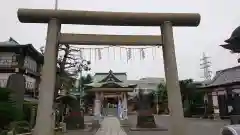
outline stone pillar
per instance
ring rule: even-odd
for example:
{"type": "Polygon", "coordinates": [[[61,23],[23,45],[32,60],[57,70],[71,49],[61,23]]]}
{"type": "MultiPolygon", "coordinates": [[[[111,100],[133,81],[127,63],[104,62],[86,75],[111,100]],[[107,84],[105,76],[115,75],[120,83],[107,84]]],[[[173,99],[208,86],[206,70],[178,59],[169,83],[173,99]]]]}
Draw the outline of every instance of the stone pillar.
{"type": "Polygon", "coordinates": [[[209,114],[213,114],[214,110],[213,112],[214,108],[213,110],[213,102],[212,95],[208,93],[207,96],[208,94],[208,99],[207,112],[209,114]]]}
{"type": "Polygon", "coordinates": [[[100,96],[99,92],[95,92],[95,96],[94,107],[94,114],[95,120],[99,120],[100,118],[100,113],[101,105],[100,96]]]}
{"type": "Polygon", "coordinates": [[[124,93],[123,94],[123,107],[124,115],[123,119],[128,119],[128,112],[127,99],[127,92],[126,92],[124,93]]]}
{"type": "Polygon", "coordinates": [[[53,112],[53,101],[55,88],[56,76],[56,64],[58,51],[58,37],[60,32],[61,26],[60,22],[56,19],[51,19],[48,24],[48,28],[47,35],[45,51],[44,56],[44,62],[42,74],[42,78],[40,86],[39,95],[39,100],[37,116],[36,120],[36,124],[33,135],[53,135],[54,133],[53,121],[54,117],[53,112]]]}
{"type": "Polygon", "coordinates": [[[185,128],[183,112],[181,95],[180,90],[178,75],[176,59],[175,52],[172,23],[168,21],[167,21],[161,26],[161,30],[163,42],[162,50],[163,50],[164,67],[165,71],[166,82],[168,97],[168,105],[170,112],[171,130],[171,134],[174,135],[185,135],[185,128]]]}
{"type": "Polygon", "coordinates": [[[101,115],[104,116],[105,115],[104,111],[105,113],[104,106],[104,95],[102,91],[100,95],[101,95],[101,115]]]}
{"type": "Polygon", "coordinates": [[[118,116],[121,120],[122,118],[122,111],[121,106],[122,104],[120,98],[121,100],[121,97],[122,93],[119,97],[118,95],[118,105],[117,106],[118,116]]]}

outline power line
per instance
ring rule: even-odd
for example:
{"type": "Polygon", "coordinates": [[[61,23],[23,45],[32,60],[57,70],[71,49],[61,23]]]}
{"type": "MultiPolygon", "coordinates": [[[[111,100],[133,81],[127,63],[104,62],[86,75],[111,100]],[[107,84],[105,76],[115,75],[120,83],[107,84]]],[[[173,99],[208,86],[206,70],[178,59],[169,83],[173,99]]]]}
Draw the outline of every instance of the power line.
{"type": "Polygon", "coordinates": [[[210,57],[207,57],[205,53],[203,53],[203,56],[200,61],[201,61],[201,65],[200,63],[201,69],[203,69],[203,77],[201,77],[205,79],[203,80],[209,81],[207,80],[211,80],[212,71],[210,70],[211,64],[211,62],[209,60],[210,57]]]}

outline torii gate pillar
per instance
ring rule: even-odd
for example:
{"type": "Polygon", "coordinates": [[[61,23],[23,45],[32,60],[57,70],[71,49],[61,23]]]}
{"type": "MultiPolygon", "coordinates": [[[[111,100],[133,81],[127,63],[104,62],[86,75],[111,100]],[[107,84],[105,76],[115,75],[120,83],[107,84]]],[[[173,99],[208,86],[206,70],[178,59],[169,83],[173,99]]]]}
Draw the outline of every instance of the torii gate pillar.
{"type": "Polygon", "coordinates": [[[176,60],[173,33],[172,23],[168,21],[167,21],[163,23],[161,27],[161,31],[163,42],[164,45],[162,47],[164,63],[165,76],[168,96],[168,105],[170,112],[171,125],[172,130],[169,131],[172,132],[172,135],[184,135],[185,128],[184,119],[183,115],[182,102],[179,84],[178,73],[176,60]]]}
{"type": "Polygon", "coordinates": [[[60,33],[61,25],[58,20],[53,18],[49,21],[48,26],[46,43],[44,57],[44,65],[42,71],[41,81],[40,86],[39,99],[37,115],[36,120],[36,124],[33,132],[34,134],[35,135],[54,135],[55,123],[55,119],[53,103],[54,102],[53,98],[54,98],[55,85],[56,81],[56,70],[58,51],[58,37],[60,33]]]}

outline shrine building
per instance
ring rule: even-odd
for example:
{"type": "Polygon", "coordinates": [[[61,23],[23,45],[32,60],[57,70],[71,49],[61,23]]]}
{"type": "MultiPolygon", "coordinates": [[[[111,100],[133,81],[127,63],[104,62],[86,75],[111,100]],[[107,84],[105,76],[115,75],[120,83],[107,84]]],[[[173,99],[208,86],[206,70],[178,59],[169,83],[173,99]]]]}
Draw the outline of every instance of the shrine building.
{"type": "MultiPolygon", "coordinates": [[[[94,99],[95,100],[100,100],[101,103],[105,108],[108,103],[113,104],[118,104],[119,100],[123,102],[124,105],[125,103],[127,108],[130,112],[131,111],[135,108],[136,102],[134,98],[138,93],[139,89],[145,90],[145,91],[149,93],[157,89],[158,84],[161,83],[165,83],[165,82],[164,78],[158,78],[150,77],[142,78],[138,80],[128,80],[127,77],[127,73],[123,72],[113,72],[111,69],[109,72],[101,73],[95,73],[94,77],[93,78],[93,83],[87,84],[85,85],[88,93],[95,94],[94,99]]],[[[93,102],[95,105],[94,101],[93,102]]]]}
{"type": "Polygon", "coordinates": [[[123,81],[127,79],[126,77],[126,73],[115,73],[115,75],[111,69],[106,76],[106,73],[96,73],[94,79],[93,83],[88,84],[84,85],[87,86],[87,92],[94,93],[95,95],[94,103],[94,107],[98,106],[97,107],[97,111],[101,111],[99,110],[101,106],[105,107],[109,104],[107,103],[113,104],[117,104],[121,101],[124,107],[127,108],[128,92],[133,92],[134,88],[138,85],[134,84],[128,84],[123,81]]]}

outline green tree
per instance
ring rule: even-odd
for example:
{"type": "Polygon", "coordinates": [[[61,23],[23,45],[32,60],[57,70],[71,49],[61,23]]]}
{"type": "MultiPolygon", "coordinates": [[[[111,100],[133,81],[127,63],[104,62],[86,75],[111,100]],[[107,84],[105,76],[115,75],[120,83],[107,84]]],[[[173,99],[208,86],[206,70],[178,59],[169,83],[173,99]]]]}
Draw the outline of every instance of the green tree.
{"type": "MultiPolygon", "coordinates": [[[[196,106],[203,104],[203,94],[196,92],[197,87],[200,85],[201,85],[201,83],[197,83],[192,79],[186,79],[184,80],[180,80],[179,82],[181,94],[182,100],[185,116],[190,115],[192,108],[196,108],[196,106]]],[[[167,90],[166,86],[163,84],[159,84],[155,93],[156,96],[157,94],[158,100],[158,101],[160,104],[164,103],[168,103],[167,90]]]]}
{"type": "Polygon", "coordinates": [[[156,94],[158,98],[157,102],[158,101],[160,103],[168,103],[167,90],[165,84],[161,83],[160,83],[157,88],[156,94]]]}
{"type": "MultiPolygon", "coordinates": [[[[64,90],[67,92],[69,92],[72,88],[73,90],[76,80],[77,75],[78,77],[79,72],[85,71],[89,71],[90,70],[89,65],[90,65],[90,61],[87,61],[82,58],[83,57],[78,55],[79,54],[81,55],[81,51],[79,48],[75,48],[72,46],[68,44],[61,44],[60,46],[59,44],[58,53],[57,64],[56,66],[58,70],[57,75],[57,80],[55,94],[56,97],[59,90],[64,90]]],[[[44,47],[43,45],[40,49],[41,53],[44,54],[44,47]]]]}
{"type": "Polygon", "coordinates": [[[0,130],[2,130],[12,122],[14,121],[21,120],[22,118],[22,112],[20,112],[20,110],[15,107],[15,103],[11,100],[10,93],[11,95],[11,90],[10,90],[6,88],[0,88],[0,130]]]}
{"type": "Polygon", "coordinates": [[[83,100],[84,98],[84,103],[86,106],[87,108],[87,105],[92,103],[94,96],[94,94],[90,93],[87,92],[87,87],[86,89],[85,84],[88,84],[93,82],[93,76],[92,78],[91,74],[87,74],[87,75],[82,77],[81,79],[82,83],[82,87],[84,92],[83,100]]]}
{"type": "Polygon", "coordinates": [[[91,74],[87,74],[86,76],[82,76],[81,79],[82,83],[80,84],[82,84],[82,88],[85,88],[85,86],[83,85],[88,84],[93,82],[93,76],[92,78],[91,74]]]}
{"type": "Polygon", "coordinates": [[[190,116],[193,108],[196,108],[196,106],[202,103],[203,99],[203,95],[201,93],[197,92],[196,91],[197,88],[200,84],[201,86],[201,83],[197,83],[192,80],[194,79],[187,79],[186,80],[182,80],[179,82],[180,86],[180,87],[182,98],[183,105],[185,116],[190,116]]]}
{"type": "Polygon", "coordinates": [[[186,80],[181,80],[179,81],[180,89],[182,97],[182,101],[188,100],[187,101],[192,97],[190,96],[192,95],[194,91],[192,90],[195,88],[195,84],[193,83],[193,79],[184,79],[186,80]]]}

